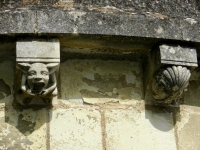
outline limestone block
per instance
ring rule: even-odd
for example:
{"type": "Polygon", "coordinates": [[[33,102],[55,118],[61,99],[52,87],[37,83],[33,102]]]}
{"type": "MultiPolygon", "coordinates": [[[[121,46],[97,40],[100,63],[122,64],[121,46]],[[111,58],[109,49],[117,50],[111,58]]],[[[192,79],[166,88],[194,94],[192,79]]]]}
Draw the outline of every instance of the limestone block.
{"type": "Polygon", "coordinates": [[[61,86],[62,98],[63,102],[68,103],[66,101],[76,103],[74,102],[81,103],[83,102],[92,104],[99,103],[115,102],[124,103],[130,103],[136,100],[142,100],[142,75],[141,70],[142,68],[140,62],[118,61],[111,60],[107,61],[99,60],[69,60],[61,64],[60,70],[61,86]]]}
{"type": "Polygon", "coordinates": [[[127,110],[110,110],[106,111],[105,115],[106,125],[106,135],[107,133],[106,141],[106,145],[107,145],[106,149],[111,150],[148,150],[146,149],[153,150],[159,150],[163,149],[170,150],[176,150],[176,144],[174,134],[172,113],[163,112],[165,113],[150,111],[146,110],[138,111],[131,109],[127,110]]]}
{"type": "Polygon", "coordinates": [[[41,62],[60,62],[60,44],[58,39],[42,40],[36,40],[32,39],[34,40],[25,40],[17,41],[16,48],[17,62],[41,62]]]}
{"type": "Polygon", "coordinates": [[[134,15],[131,15],[123,13],[106,13],[105,14],[106,10],[96,11],[81,11],[83,10],[75,11],[71,11],[67,12],[62,10],[51,10],[41,10],[37,11],[37,16],[38,20],[37,21],[38,33],[68,33],[89,34],[112,35],[123,35],[143,37],[150,37],[176,39],[181,39],[181,31],[178,26],[179,20],[177,19],[172,19],[167,16],[158,14],[159,15],[148,13],[146,15],[142,15],[134,13],[134,15]]]}
{"type": "Polygon", "coordinates": [[[21,112],[14,109],[10,107],[11,108],[5,109],[0,111],[0,149],[3,150],[15,149],[18,150],[23,150],[27,149],[32,150],[46,150],[46,110],[44,109],[36,111],[35,111],[31,109],[21,111],[21,112]]]}
{"type": "Polygon", "coordinates": [[[200,142],[199,144],[200,138],[200,129],[199,131],[200,123],[200,111],[199,107],[191,106],[181,106],[180,113],[180,115],[177,115],[177,128],[178,140],[179,150],[198,150],[200,147],[200,142]]]}
{"type": "Polygon", "coordinates": [[[101,119],[100,114],[97,110],[91,109],[57,109],[59,110],[54,110],[52,113],[50,125],[50,144],[51,150],[102,150],[102,142],[101,123],[101,119]]]}
{"type": "Polygon", "coordinates": [[[159,46],[160,52],[160,63],[165,64],[178,65],[182,65],[192,67],[190,66],[196,67],[198,66],[197,57],[197,53],[195,48],[193,47],[186,47],[174,45],[168,45],[164,44],[159,46]]]}

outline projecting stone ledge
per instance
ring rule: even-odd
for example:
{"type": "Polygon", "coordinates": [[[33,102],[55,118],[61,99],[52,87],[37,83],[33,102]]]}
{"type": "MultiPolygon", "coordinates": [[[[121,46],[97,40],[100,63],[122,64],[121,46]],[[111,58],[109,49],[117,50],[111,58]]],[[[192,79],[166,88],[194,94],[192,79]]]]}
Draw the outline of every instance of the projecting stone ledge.
{"type": "Polygon", "coordinates": [[[111,10],[102,11],[98,10],[87,10],[89,9],[81,10],[76,9],[72,10],[64,10],[61,8],[53,8],[49,9],[43,8],[39,8],[31,9],[27,8],[23,10],[7,10],[0,13],[0,34],[32,33],[33,34],[51,34],[60,33],[67,34],[71,33],[76,34],[86,34],[107,35],[111,35],[143,37],[157,38],[192,41],[200,42],[200,35],[199,22],[197,18],[195,19],[188,18],[172,17],[164,15],[145,12],[141,13],[129,13],[125,11],[123,12],[116,11],[112,12],[111,10]]]}

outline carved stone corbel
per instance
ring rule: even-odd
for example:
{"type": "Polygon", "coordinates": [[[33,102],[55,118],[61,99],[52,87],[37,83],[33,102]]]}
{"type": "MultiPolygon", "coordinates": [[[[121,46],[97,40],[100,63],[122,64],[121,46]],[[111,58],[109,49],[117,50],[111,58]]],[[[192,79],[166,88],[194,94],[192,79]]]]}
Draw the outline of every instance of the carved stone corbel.
{"type": "Polygon", "coordinates": [[[148,58],[148,66],[147,64],[145,71],[146,69],[145,87],[151,90],[151,93],[154,103],[159,104],[171,104],[174,102],[176,102],[182,97],[183,93],[187,88],[191,74],[192,71],[198,66],[197,59],[196,49],[187,47],[185,47],[178,45],[169,45],[163,44],[152,50],[148,58]]]}
{"type": "Polygon", "coordinates": [[[60,62],[60,45],[58,39],[44,40],[28,40],[18,41],[16,49],[17,57],[17,85],[16,100],[22,105],[44,105],[51,104],[53,98],[55,99],[58,93],[57,86],[57,78],[58,70],[60,62]]]}

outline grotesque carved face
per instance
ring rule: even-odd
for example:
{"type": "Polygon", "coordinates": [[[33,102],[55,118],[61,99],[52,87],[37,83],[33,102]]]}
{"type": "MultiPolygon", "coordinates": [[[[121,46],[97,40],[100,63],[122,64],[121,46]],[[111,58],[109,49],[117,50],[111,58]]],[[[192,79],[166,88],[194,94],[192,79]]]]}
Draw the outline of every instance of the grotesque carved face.
{"type": "Polygon", "coordinates": [[[17,67],[23,72],[21,86],[22,91],[23,91],[31,95],[34,94],[40,95],[44,95],[48,94],[53,91],[56,87],[56,79],[55,72],[58,67],[59,63],[50,63],[46,64],[42,63],[32,63],[34,64],[26,63],[18,63],[17,67]],[[51,80],[50,84],[49,81],[49,80],[51,80]]]}
{"type": "Polygon", "coordinates": [[[28,70],[27,75],[27,82],[29,87],[32,91],[34,93],[38,93],[42,91],[43,89],[47,87],[49,80],[49,70],[48,70],[46,65],[42,63],[35,63],[33,64],[32,64],[28,70]]]}

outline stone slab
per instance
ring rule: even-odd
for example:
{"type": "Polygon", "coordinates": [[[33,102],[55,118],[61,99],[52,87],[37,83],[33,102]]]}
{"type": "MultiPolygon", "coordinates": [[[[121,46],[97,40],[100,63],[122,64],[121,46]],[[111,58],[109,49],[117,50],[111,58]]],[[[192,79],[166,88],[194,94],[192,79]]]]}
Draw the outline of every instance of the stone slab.
{"type": "MultiPolygon", "coordinates": [[[[17,5],[15,10],[10,8],[13,4],[8,5],[4,4],[0,13],[0,34],[15,34],[19,33],[46,34],[60,34],[58,33],[67,34],[82,34],[105,35],[119,35],[139,37],[146,37],[167,39],[191,41],[200,42],[199,30],[198,26],[199,22],[198,16],[199,12],[198,4],[191,2],[191,4],[184,2],[183,6],[187,6],[187,10],[185,7],[176,7],[175,0],[166,4],[164,13],[160,8],[164,5],[157,5],[157,3],[151,2],[146,2],[136,5],[144,5],[144,9],[134,11],[121,8],[129,5],[121,1],[122,6],[118,6],[120,9],[111,7],[95,7],[99,5],[96,3],[93,8],[89,7],[89,3],[87,1],[83,3],[79,2],[67,2],[61,6],[54,2],[54,8],[50,9],[45,6],[49,4],[46,2],[44,7],[38,7],[43,5],[42,2],[37,5],[31,5],[33,9],[28,5],[16,4],[17,5]],[[68,3],[75,3],[68,9],[68,3]],[[151,6],[152,11],[144,11],[150,9],[146,6],[151,6]],[[177,12],[171,11],[172,8],[177,10],[177,12]]],[[[136,2],[130,1],[134,4],[136,2]]],[[[109,5],[113,5],[110,2],[109,5]]]]}
{"type": "Polygon", "coordinates": [[[185,47],[178,45],[166,45],[164,44],[159,46],[160,52],[160,59],[161,63],[166,64],[178,65],[189,66],[198,66],[197,57],[197,53],[195,48],[191,47],[185,47]]]}
{"type": "Polygon", "coordinates": [[[33,40],[25,40],[17,41],[16,46],[16,53],[17,59],[16,57],[17,62],[60,62],[60,44],[58,39],[41,40],[37,40],[31,39],[33,40]]]}
{"type": "Polygon", "coordinates": [[[37,21],[38,33],[66,33],[83,34],[118,35],[136,36],[143,37],[148,37],[176,39],[181,39],[181,32],[178,26],[180,20],[161,18],[163,19],[157,18],[149,14],[143,15],[134,14],[110,13],[104,13],[97,11],[74,11],[52,10],[42,10],[37,12],[37,21]]]}
{"type": "Polygon", "coordinates": [[[6,10],[0,12],[0,34],[4,34],[21,33],[34,33],[35,31],[35,11],[31,10],[18,11],[6,10]]]}
{"type": "Polygon", "coordinates": [[[67,149],[74,150],[102,150],[102,143],[101,122],[101,117],[99,111],[96,110],[91,108],[91,109],[84,109],[79,108],[81,109],[58,109],[53,111],[51,116],[50,129],[50,144],[51,150],[69,150],[67,149]]]}
{"type": "Polygon", "coordinates": [[[107,145],[106,149],[111,150],[120,150],[124,149],[129,150],[145,150],[149,149],[156,150],[166,149],[171,150],[176,150],[176,144],[174,132],[173,118],[171,113],[163,112],[165,113],[151,111],[149,110],[145,110],[137,111],[133,109],[127,110],[107,110],[105,114],[106,130],[106,145],[107,145]]]}

